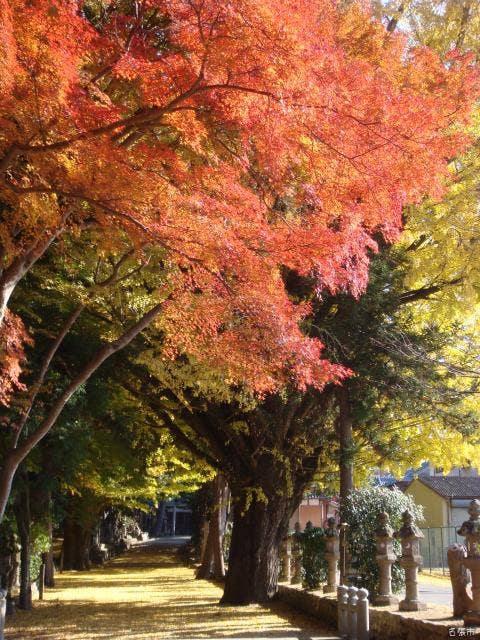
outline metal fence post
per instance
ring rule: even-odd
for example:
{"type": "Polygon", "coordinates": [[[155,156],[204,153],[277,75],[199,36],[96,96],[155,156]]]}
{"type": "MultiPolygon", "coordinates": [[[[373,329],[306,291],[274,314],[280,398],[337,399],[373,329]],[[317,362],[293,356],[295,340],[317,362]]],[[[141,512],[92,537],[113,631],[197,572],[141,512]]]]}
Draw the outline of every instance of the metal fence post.
{"type": "Polygon", "coordinates": [[[432,573],[432,568],[431,549],[430,530],[430,528],[427,528],[428,545],[428,549],[429,565],[430,573],[432,573]]]}
{"type": "Polygon", "coordinates": [[[442,574],[445,575],[445,571],[444,554],[444,536],[443,527],[440,527],[441,541],[441,556],[442,570],[442,574]]]}

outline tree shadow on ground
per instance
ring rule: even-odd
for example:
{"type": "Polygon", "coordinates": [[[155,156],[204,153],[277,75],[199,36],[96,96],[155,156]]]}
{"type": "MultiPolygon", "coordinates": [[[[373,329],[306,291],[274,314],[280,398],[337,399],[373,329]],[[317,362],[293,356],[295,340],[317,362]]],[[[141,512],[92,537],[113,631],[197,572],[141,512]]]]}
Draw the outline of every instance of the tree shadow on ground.
{"type": "Polygon", "coordinates": [[[193,570],[179,564],[174,555],[163,550],[132,553],[107,565],[89,572],[67,572],[58,577],[57,587],[46,592],[46,601],[37,604],[32,612],[18,612],[8,620],[6,640],[118,640],[125,638],[132,640],[174,640],[222,638],[240,638],[244,639],[267,638],[311,640],[336,637],[334,631],[322,625],[320,621],[301,614],[278,602],[269,607],[254,605],[243,607],[225,607],[218,604],[222,591],[219,586],[203,580],[195,580],[193,570]]]}

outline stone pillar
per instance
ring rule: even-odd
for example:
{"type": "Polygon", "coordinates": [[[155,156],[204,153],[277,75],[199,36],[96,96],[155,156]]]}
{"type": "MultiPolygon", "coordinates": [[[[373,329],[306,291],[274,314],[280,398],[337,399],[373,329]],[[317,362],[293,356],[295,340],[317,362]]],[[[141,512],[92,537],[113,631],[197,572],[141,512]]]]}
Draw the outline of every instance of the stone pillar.
{"type": "Polygon", "coordinates": [[[281,546],[280,553],[280,567],[279,582],[290,582],[291,578],[291,537],[287,536],[283,541],[281,546]]]}
{"type": "Polygon", "coordinates": [[[338,562],[340,557],[339,546],[339,535],[335,519],[336,518],[330,517],[327,522],[328,525],[326,531],[326,548],[325,557],[328,563],[327,576],[327,583],[323,588],[324,593],[335,592],[336,588],[339,583],[339,579],[338,562]]]}
{"type": "Polygon", "coordinates": [[[367,589],[362,588],[357,591],[358,600],[357,607],[357,640],[368,640],[370,636],[369,625],[369,605],[368,596],[369,594],[367,589]]]}
{"type": "Polygon", "coordinates": [[[389,515],[384,512],[378,514],[377,518],[376,539],[376,545],[377,553],[376,558],[379,569],[379,586],[377,595],[374,598],[374,604],[378,606],[386,605],[390,605],[398,603],[398,599],[393,595],[391,585],[391,565],[396,561],[396,556],[393,550],[393,530],[390,524],[389,515]]]}
{"type": "Polygon", "coordinates": [[[6,601],[7,591],[4,589],[0,589],[0,640],[4,640],[5,615],[6,613],[6,601]]]}
{"type": "Polygon", "coordinates": [[[358,594],[358,589],[352,586],[348,588],[348,636],[349,640],[357,640],[357,616],[358,594]]]}
{"type": "Polygon", "coordinates": [[[400,602],[399,607],[400,611],[420,611],[428,609],[426,603],[419,601],[417,576],[418,574],[418,568],[422,563],[422,557],[420,554],[420,541],[424,536],[414,523],[412,514],[407,510],[402,515],[403,524],[400,530],[393,535],[400,539],[402,547],[402,555],[399,562],[405,571],[405,588],[406,592],[405,599],[400,602]]]}
{"type": "Polygon", "coordinates": [[[466,547],[466,557],[463,561],[463,565],[471,572],[471,580],[472,598],[469,604],[469,610],[463,615],[465,627],[475,627],[480,626],[480,500],[472,500],[469,505],[468,511],[470,516],[469,520],[463,523],[457,533],[465,537],[466,547]]]}
{"type": "Polygon", "coordinates": [[[296,522],[294,528],[294,533],[292,537],[292,551],[293,569],[293,573],[291,579],[291,584],[302,584],[302,553],[299,539],[299,535],[301,532],[300,522],[296,522]]]}
{"type": "Polygon", "coordinates": [[[347,636],[349,627],[348,624],[348,600],[349,596],[348,591],[348,587],[344,585],[340,585],[337,589],[337,600],[338,622],[338,632],[341,637],[347,636]]]}

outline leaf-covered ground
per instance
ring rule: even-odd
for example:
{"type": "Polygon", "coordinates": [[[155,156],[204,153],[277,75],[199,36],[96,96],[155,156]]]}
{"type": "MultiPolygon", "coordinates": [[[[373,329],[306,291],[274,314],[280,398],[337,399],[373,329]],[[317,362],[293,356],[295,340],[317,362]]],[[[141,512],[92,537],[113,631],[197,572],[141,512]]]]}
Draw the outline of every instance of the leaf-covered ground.
{"type": "Polygon", "coordinates": [[[246,607],[219,607],[218,602],[221,595],[221,588],[207,581],[194,579],[193,570],[180,564],[173,551],[154,547],[139,548],[101,568],[86,572],[66,572],[58,576],[55,588],[46,590],[45,601],[36,603],[33,612],[17,612],[8,622],[6,640],[115,640],[125,638],[136,640],[159,640],[225,638],[295,638],[316,640],[336,637],[335,632],[311,618],[305,617],[278,603],[269,608],[254,605],[246,607]]]}

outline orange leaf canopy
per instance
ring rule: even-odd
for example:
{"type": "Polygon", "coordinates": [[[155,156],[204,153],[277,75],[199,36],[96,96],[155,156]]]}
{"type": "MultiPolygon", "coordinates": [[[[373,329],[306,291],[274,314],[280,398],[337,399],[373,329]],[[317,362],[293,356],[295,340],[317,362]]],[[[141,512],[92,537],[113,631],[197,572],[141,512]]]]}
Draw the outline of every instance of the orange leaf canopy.
{"type": "Polygon", "coordinates": [[[309,306],[295,304],[286,293],[281,274],[284,267],[315,278],[318,291],[348,289],[358,296],[367,282],[368,252],[376,247],[371,235],[379,233],[391,242],[400,232],[402,207],[427,195],[441,196],[447,160],[467,143],[461,132],[478,89],[476,74],[468,59],[454,57],[446,64],[428,49],[408,49],[404,36],[388,34],[360,2],[342,11],[333,0],[159,0],[80,2],[65,0],[0,0],[1,29],[0,134],[1,198],[10,213],[2,220],[1,239],[8,261],[19,255],[37,233],[56,229],[67,207],[71,225],[88,216],[106,229],[122,228],[139,247],[154,244],[164,251],[178,287],[160,321],[165,334],[166,355],[186,352],[224,369],[232,381],[248,380],[259,392],[270,391],[292,374],[301,387],[341,377],[343,371],[320,359],[321,344],[302,335],[298,325],[309,306]]]}

